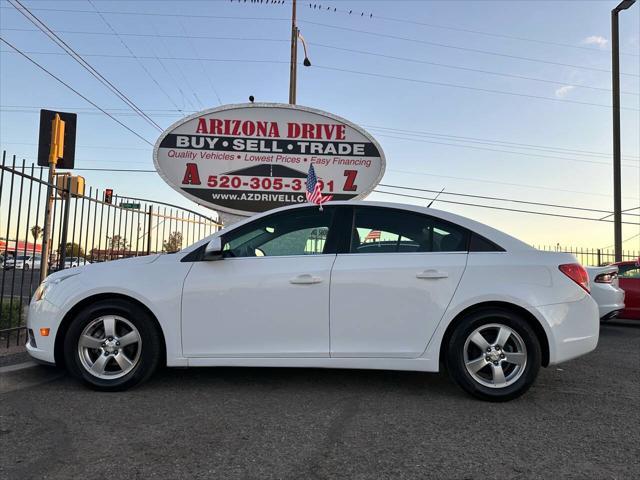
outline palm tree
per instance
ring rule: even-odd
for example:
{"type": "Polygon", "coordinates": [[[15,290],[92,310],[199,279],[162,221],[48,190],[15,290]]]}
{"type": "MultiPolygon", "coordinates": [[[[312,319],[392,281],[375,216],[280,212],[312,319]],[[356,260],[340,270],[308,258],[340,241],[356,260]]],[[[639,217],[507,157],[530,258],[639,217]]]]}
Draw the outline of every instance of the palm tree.
{"type": "Polygon", "coordinates": [[[39,225],[33,225],[30,230],[32,235],[34,239],[34,243],[36,243],[38,239],[42,234],[43,230],[42,229],[39,225]]]}

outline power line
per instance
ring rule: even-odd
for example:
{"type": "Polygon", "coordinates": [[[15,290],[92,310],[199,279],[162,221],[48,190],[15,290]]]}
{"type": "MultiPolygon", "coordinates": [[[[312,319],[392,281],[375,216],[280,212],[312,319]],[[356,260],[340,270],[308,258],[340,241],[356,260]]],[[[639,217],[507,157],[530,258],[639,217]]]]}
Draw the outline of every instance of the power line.
{"type": "MultiPolygon", "coordinates": [[[[447,30],[493,37],[534,43],[578,49],[591,52],[607,53],[611,53],[610,49],[605,50],[601,49],[575,45],[559,42],[524,37],[476,30],[464,28],[439,25],[408,19],[402,19],[390,17],[375,15],[374,18],[423,26],[430,28],[447,30]]],[[[629,53],[620,53],[625,55],[638,57],[640,55],[629,53]]]]}
{"type": "MultiPolygon", "coordinates": [[[[610,50],[602,50],[594,48],[544,40],[489,32],[457,27],[439,25],[407,19],[401,19],[385,16],[373,15],[373,18],[404,23],[408,23],[432,28],[448,30],[514,40],[537,43],[548,45],[567,47],[575,49],[579,49],[591,52],[597,52],[610,53],[610,50]]],[[[290,18],[284,17],[248,17],[244,16],[216,15],[199,14],[195,15],[179,14],[175,13],[167,14],[156,12],[142,12],[106,11],[102,13],[117,15],[139,16],[176,17],[194,19],[199,19],[203,18],[210,19],[238,20],[243,21],[253,20],[266,21],[290,21],[290,18]]],[[[37,11],[47,11],[71,13],[93,13],[87,10],[78,10],[55,8],[34,7],[32,10],[37,11]]],[[[638,56],[630,53],[620,52],[625,55],[638,56]]]]}
{"type": "MultiPolygon", "coordinates": [[[[607,50],[596,48],[546,40],[503,34],[492,32],[482,31],[466,28],[446,26],[403,18],[397,18],[362,12],[360,16],[364,16],[368,19],[384,20],[406,24],[411,24],[429,28],[454,31],[511,40],[535,43],[577,49],[594,53],[601,53],[610,54],[611,50],[607,50]]],[[[317,10],[320,13],[332,13],[337,12],[352,15],[353,10],[330,8],[325,9],[320,6],[317,10]]],[[[621,52],[620,54],[638,57],[640,55],[621,52]]],[[[314,3],[313,8],[314,12],[316,11],[316,6],[314,3]]],[[[311,11],[311,2],[308,7],[311,11]]]]}
{"type": "MultiPolygon", "coordinates": [[[[378,57],[401,61],[435,66],[437,67],[446,68],[516,79],[534,81],[549,84],[574,87],[606,92],[612,92],[609,88],[580,84],[572,84],[558,80],[554,80],[528,76],[467,67],[459,65],[446,64],[413,58],[385,54],[364,50],[354,49],[319,43],[309,42],[309,44],[317,47],[378,57]]],[[[253,41],[263,42],[267,41],[278,42],[289,42],[289,40],[283,39],[230,37],[210,36],[188,35],[169,35],[114,32],[115,33],[103,32],[94,32],[67,30],[58,30],[59,33],[74,34],[99,35],[109,35],[126,36],[146,38],[168,38],[212,40],[253,41]]],[[[4,30],[17,31],[38,31],[34,29],[8,28],[4,30]]],[[[639,96],[640,94],[633,92],[621,91],[622,94],[639,96]]]]}
{"type": "MultiPolygon", "coordinates": [[[[445,175],[433,174],[424,172],[408,170],[388,169],[386,171],[403,174],[412,175],[417,175],[457,180],[476,182],[486,184],[493,184],[507,186],[511,186],[528,188],[560,192],[612,198],[610,194],[562,189],[537,185],[508,182],[504,182],[488,179],[465,177],[445,175]]],[[[638,200],[638,197],[624,197],[625,199],[638,200]]]]}
{"type": "MultiPolygon", "coordinates": [[[[485,151],[497,152],[523,156],[530,157],[535,157],[553,159],[557,159],[566,161],[599,165],[610,166],[610,163],[592,160],[587,160],[549,155],[545,155],[532,153],[519,152],[475,146],[432,141],[418,138],[402,137],[391,135],[378,133],[377,136],[403,140],[407,140],[416,142],[463,148],[485,151]]],[[[623,166],[630,168],[638,168],[639,164],[623,164],[623,166]]]]}
{"type": "MultiPolygon", "coordinates": [[[[623,244],[638,237],[640,237],[640,233],[637,234],[632,236],[628,238],[623,240],[622,243],[623,244]]],[[[614,247],[614,245],[610,245],[606,247],[601,248],[604,250],[614,247]]]]}
{"type": "MultiPolygon", "coordinates": [[[[139,150],[148,152],[149,150],[148,148],[127,146],[100,145],[76,144],[76,148],[80,147],[83,148],[109,149],[118,150],[139,150]]],[[[1,144],[34,146],[38,146],[38,143],[28,142],[10,142],[2,141],[1,144]]]]}
{"type": "Polygon", "coordinates": [[[43,71],[79,96],[113,120],[119,124],[149,145],[153,146],[154,144],[119,120],[85,96],[58,77],[45,68],[2,37],[0,37],[0,40],[14,50],[23,57],[43,71]]]}
{"type": "MultiPolygon", "coordinates": [[[[383,130],[397,133],[420,136],[451,139],[458,142],[458,139],[472,143],[503,146],[519,148],[524,146],[528,149],[557,152],[558,153],[565,153],[575,155],[582,155],[609,158],[612,157],[610,153],[592,151],[588,150],[573,149],[535,144],[520,143],[476,137],[471,137],[438,133],[437,132],[421,131],[401,129],[362,124],[363,127],[376,130],[383,130]]],[[[640,159],[639,155],[627,155],[626,157],[630,159],[640,159]]]]}
{"type": "MultiPolygon", "coordinates": [[[[197,108],[193,103],[189,97],[184,92],[180,84],[176,79],[170,69],[168,69],[162,59],[159,57],[155,47],[157,46],[152,42],[151,50],[155,59],[161,66],[168,76],[172,81],[181,95],[182,100],[184,106],[186,101],[187,101],[191,107],[195,110],[197,110],[197,108]]],[[[149,22],[154,32],[157,34],[157,30],[152,18],[149,22]]],[[[168,50],[164,40],[160,37],[160,42],[164,50],[168,50]]],[[[181,72],[181,68],[177,70],[181,72]]]]}
{"type": "MultiPolygon", "coordinates": [[[[152,34],[125,32],[119,32],[119,36],[125,36],[145,38],[176,39],[189,39],[212,40],[248,41],[269,42],[278,42],[289,43],[290,39],[265,38],[261,37],[237,37],[233,36],[189,35],[164,34],[156,33],[152,34]]],[[[71,30],[57,30],[58,33],[73,34],[108,36],[112,36],[115,34],[108,32],[100,32],[71,30]]],[[[2,30],[13,31],[36,32],[39,31],[35,29],[19,28],[7,28],[3,27],[2,30]]]]}
{"type": "MultiPolygon", "coordinates": [[[[610,70],[582,65],[577,65],[559,62],[548,61],[536,58],[514,55],[491,51],[458,46],[401,36],[344,27],[306,20],[299,20],[307,24],[357,33],[398,40],[422,44],[444,48],[470,52],[513,59],[558,66],[568,67],[611,74],[610,70]]],[[[640,77],[638,74],[620,72],[621,75],[640,77]]]]}
{"type": "MultiPolygon", "coordinates": [[[[429,65],[445,68],[467,71],[491,75],[539,82],[543,83],[589,89],[597,91],[612,92],[609,88],[580,84],[571,84],[558,80],[554,80],[515,74],[466,67],[459,65],[446,64],[418,59],[385,54],[371,51],[347,48],[334,45],[330,45],[313,42],[308,43],[316,47],[384,58],[413,63],[429,65]]],[[[96,32],[69,30],[58,30],[58,33],[109,36],[115,35],[122,36],[160,38],[168,38],[210,40],[250,41],[263,42],[284,42],[288,43],[291,40],[283,39],[248,37],[228,37],[201,35],[172,35],[114,32],[115,33],[103,32],[96,32]]],[[[38,31],[34,29],[8,28],[4,30],[15,31],[38,31]]],[[[638,96],[640,93],[621,91],[622,94],[638,96]]]]}
{"type": "MultiPolygon", "coordinates": [[[[569,215],[534,211],[486,205],[477,204],[450,200],[438,199],[438,202],[460,205],[477,207],[519,213],[533,214],[545,216],[570,219],[585,220],[612,223],[612,220],[603,220],[596,218],[584,217],[569,215]]],[[[375,189],[373,191],[378,193],[422,200],[433,200],[432,198],[414,195],[385,191],[375,189]]],[[[626,224],[639,226],[640,223],[626,222],[621,223],[626,224]]]]}
{"type": "MultiPolygon", "coordinates": [[[[135,12],[119,11],[103,10],[102,13],[107,14],[131,16],[153,16],[160,17],[200,19],[242,20],[275,21],[290,21],[290,17],[255,17],[239,16],[217,15],[204,14],[192,15],[173,13],[168,14],[156,12],[135,12]]],[[[53,8],[33,7],[32,11],[48,11],[70,13],[95,13],[89,10],[63,9],[57,8],[53,8]]],[[[0,8],[7,8],[9,7],[4,7],[0,6],[0,8]]]]}
{"type": "Polygon", "coordinates": [[[132,101],[122,92],[99,72],[43,22],[37,17],[18,0],[8,0],[14,7],[19,12],[48,37],[61,48],[72,58],[86,70],[95,78],[108,88],[135,111],[139,113],[142,118],[160,131],[164,129],[147,115],[132,101]]]}
{"type": "MultiPolygon", "coordinates": [[[[380,183],[379,186],[389,188],[440,194],[465,197],[486,200],[490,200],[532,205],[556,208],[601,213],[613,214],[613,212],[606,210],[555,204],[529,201],[499,197],[469,194],[459,193],[448,191],[444,191],[420,188],[402,186],[398,185],[386,184],[380,183]]],[[[626,213],[626,215],[640,217],[640,214],[632,214],[626,213]]]]}
{"type": "MultiPolygon", "coordinates": [[[[216,88],[201,59],[198,56],[198,62],[208,82],[218,101],[219,105],[223,103],[219,94],[216,88]]],[[[188,44],[189,42],[190,47],[193,52],[197,52],[197,50],[191,39],[187,38],[188,44]]],[[[178,20],[183,32],[184,32],[186,36],[186,31],[183,24],[181,20],[178,20]]]]}
{"type": "MultiPolygon", "coordinates": [[[[419,79],[371,72],[367,72],[347,69],[314,64],[314,68],[355,74],[373,77],[397,80],[408,82],[469,90],[495,94],[521,97],[556,102],[592,106],[611,109],[611,105],[565,99],[557,98],[514,92],[476,87],[451,83],[430,81],[419,79]]],[[[635,111],[640,111],[639,109],[628,107],[619,107],[624,110],[635,111]]]]}
{"type": "MultiPolygon", "coordinates": [[[[363,127],[374,130],[388,131],[395,134],[411,135],[430,138],[443,138],[452,141],[463,141],[469,143],[474,143],[493,146],[497,146],[544,151],[549,151],[553,153],[610,158],[611,153],[538,144],[513,142],[496,139],[481,137],[473,137],[448,134],[437,132],[418,130],[412,130],[388,127],[376,125],[371,125],[364,123],[363,127]]],[[[0,105],[0,110],[7,109],[34,109],[33,113],[39,113],[40,106],[25,105],[0,105]]],[[[189,111],[153,108],[154,109],[146,109],[153,114],[172,113],[172,112],[189,114],[197,112],[195,110],[189,111]]],[[[87,107],[68,106],[59,108],[73,111],[86,110],[89,114],[93,109],[87,107]]],[[[115,114],[118,112],[128,112],[128,109],[116,108],[108,108],[109,111],[115,114]]],[[[626,158],[632,160],[640,159],[639,155],[625,155],[626,158]]],[[[27,112],[30,110],[23,110],[27,112]]]]}
{"type": "MultiPolygon", "coordinates": [[[[447,140],[454,141],[461,141],[471,143],[476,143],[493,146],[505,146],[513,148],[528,149],[547,151],[553,151],[553,147],[547,147],[533,146],[530,144],[519,144],[512,142],[503,142],[491,140],[487,141],[481,141],[472,137],[466,137],[438,134],[430,134],[426,132],[420,132],[395,129],[384,127],[369,126],[367,127],[374,130],[380,130],[384,133],[377,133],[377,136],[432,144],[485,151],[490,151],[517,155],[531,157],[537,157],[600,165],[609,165],[609,162],[604,162],[566,157],[562,156],[548,155],[490,148],[462,144],[450,143],[439,141],[426,140],[421,137],[425,136],[430,139],[433,135],[437,139],[442,137],[447,140]],[[399,134],[406,135],[416,136],[419,138],[414,138],[403,136],[396,136],[399,134]],[[397,135],[388,135],[387,130],[397,135]],[[520,145],[525,145],[525,147],[520,147],[520,145]]],[[[574,155],[602,156],[607,157],[604,153],[584,151],[579,150],[574,153],[568,149],[563,149],[559,148],[559,153],[574,155]]],[[[634,164],[624,164],[624,166],[631,168],[636,168],[635,161],[634,164]]],[[[29,112],[27,109],[22,111],[29,113],[37,113],[37,111],[29,112]]],[[[0,110],[6,110],[6,107],[0,107],[0,110]]],[[[638,158],[629,156],[629,160],[638,158]]]]}
{"type": "MultiPolygon", "coordinates": [[[[600,107],[610,109],[610,105],[551,97],[492,89],[457,84],[444,82],[438,82],[406,77],[397,76],[378,73],[354,70],[314,64],[314,68],[332,71],[336,71],[379,78],[422,84],[476,91],[487,93],[549,101],[553,102],[600,107]]],[[[289,61],[277,60],[249,59],[221,59],[201,57],[196,58],[190,57],[159,57],[168,60],[210,61],[215,62],[242,63],[259,63],[282,64],[289,64],[289,61]]],[[[129,55],[85,54],[84,55],[88,57],[133,58],[129,55]]],[[[31,51],[28,53],[43,55],[61,55],[56,52],[35,52],[31,51]]],[[[635,111],[640,111],[639,109],[630,107],[620,107],[624,110],[635,111]]],[[[148,57],[140,56],[137,58],[154,58],[148,57]]]]}
{"type": "MultiPolygon", "coordinates": [[[[583,220],[596,221],[611,223],[612,220],[578,216],[526,210],[495,206],[441,199],[439,197],[438,202],[460,205],[477,207],[509,212],[533,214],[552,217],[583,220]]],[[[599,210],[540,203],[485,196],[480,196],[450,192],[445,193],[449,195],[469,197],[484,199],[506,201],[510,202],[531,204],[559,208],[567,208],[590,211],[599,211],[599,210]]],[[[128,173],[156,173],[156,170],[146,169],[95,168],[73,168],[77,171],[127,172],[128,173]]],[[[429,200],[433,198],[387,191],[375,189],[373,191],[378,193],[416,199],[429,200]]],[[[380,186],[438,193],[439,191],[425,189],[421,189],[381,184],[380,186]]],[[[621,222],[624,224],[640,226],[640,223],[626,222],[621,222]]]]}
{"type": "Polygon", "coordinates": [[[179,107],[151,73],[140,59],[139,59],[128,45],[102,13],[98,9],[91,0],[87,0],[91,5],[102,20],[118,39],[124,47],[136,60],[139,65],[144,71],[147,75],[155,84],[159,89],[175,108],[179,110],[179,107]]]}
{"type": "MultiPolygon", "coordinates": [[[[408,62],[435,66],[445,68],[467,71],[484,74],[531,81],[577,88],[582,88],[606,92],[611,92],[610,88],[599,87],[581,84],[572,84],[560,81],[522,75],[498,72],[455,65],[441,63],[406,57],[401,57],[393,55],[382,54],[378,52],[367,51],[317,43],[313,42],[309,42],[309,44],[318,47],[384,58],[408,62]]],[[[639,96],[639,93],[622,91],[620,93],[628,95],[639,96]]]]}

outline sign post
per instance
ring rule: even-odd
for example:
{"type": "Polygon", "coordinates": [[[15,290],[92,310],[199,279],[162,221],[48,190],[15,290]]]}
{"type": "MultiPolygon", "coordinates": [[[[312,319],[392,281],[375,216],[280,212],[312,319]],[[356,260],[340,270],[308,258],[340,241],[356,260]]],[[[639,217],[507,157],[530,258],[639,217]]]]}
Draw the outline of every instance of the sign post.
{"type": "Polygon", "coordinates": [[[56,172],[56,167],[63,168],[73,168],[75,155],[75,140],[76,114],[49,111],[42,109],[40,117],[39,146],[38,153],[38,166],[49,166],[47,186],[47,200],[45,205],[42,254],[40,270],[40,282],[44,281],[48,273],[49,259],[51,252],[51,220],[54,198],[54,184],[56,172]]]}

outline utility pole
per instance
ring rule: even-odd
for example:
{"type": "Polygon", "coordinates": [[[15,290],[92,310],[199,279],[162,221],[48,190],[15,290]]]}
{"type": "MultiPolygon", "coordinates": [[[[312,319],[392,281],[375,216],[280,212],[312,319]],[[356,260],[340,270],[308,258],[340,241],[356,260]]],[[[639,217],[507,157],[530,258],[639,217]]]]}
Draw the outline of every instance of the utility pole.
{"type": "Polygon", "coordinates": [[[64,149],[65,121],[61,120],[60,115],[56,113],[52,121],[50,149],[48,158],[49,164],[47,192],[47,202],[45,208],[45,215],[43,233],[43,241],[40,274],[40,282],[44,281],[48,273],[49,259],[51,252],[51,216],[53,208],[54,196],[54,182],[56,171],[56,166],[59,159],[64,157],[64,149]]]}
{"type": "Polygon", "coordinates": [[[291,48],[290,71],[289,100],[289,104],[296,104],[297,65],[297,45],[298,31],[296,23],[296,0],[292,0],[292,12],[291,35],[291,48]]]}
{"type": "Polygon", "coordinates": [[[614,253],[616,262],[622,261],[622,213],[621,190],[621,154],[620,121],[620,82],[619,59],[619,32],[618,15],[620,11],[625,10],[632,6],[636,0],[623,0],[620,4],[611,11],[611,32],[612,54],[612,100],[613,122],[613,169],[614,217],[614,253]]]}

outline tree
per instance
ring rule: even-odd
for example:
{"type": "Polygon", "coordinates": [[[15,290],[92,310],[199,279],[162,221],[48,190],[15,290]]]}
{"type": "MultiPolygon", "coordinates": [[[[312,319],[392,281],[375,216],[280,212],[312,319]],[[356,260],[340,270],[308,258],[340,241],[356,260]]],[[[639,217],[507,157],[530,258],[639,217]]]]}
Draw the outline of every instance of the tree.
{"type": "Polygon", "coordinates": [[[114,235],[111,237],[107,236],[107,245],[108,249],[113,251],[126,250],[130,247],[126,238],[120,235],[114,235]]]}
{"type": "Polygon", "coordinates": [[[168,240],[163,241],[163,250],[168,253],[172,253],[181,250],[182,246],[183,237],[182,233],[178,231],[175,231],[169,234],[168,240]]]}
{"type": "Polygon", "coordinates": [[[78,244],[69,242],[65,246],[65,258],[78,258],[85,257],[85,253],[83,249],[78,244]]]}
{"type": "Polygon", "coordinates": [[[34,239],[34,243],[42,236],[43,230],[39,225],[33,225],[30,230],[32,235],[34,239]]]}

